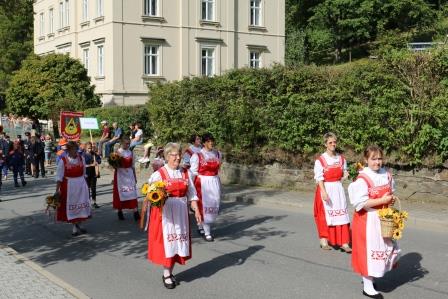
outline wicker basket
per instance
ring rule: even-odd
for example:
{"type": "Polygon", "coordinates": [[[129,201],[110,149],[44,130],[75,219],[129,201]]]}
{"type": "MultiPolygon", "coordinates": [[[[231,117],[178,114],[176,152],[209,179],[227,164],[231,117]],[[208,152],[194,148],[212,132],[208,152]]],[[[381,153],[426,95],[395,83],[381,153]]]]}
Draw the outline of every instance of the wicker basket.
{"type": "MultiPolygon", "coordinates": [[[[392,238],[393,235],[395,230],[398,228],[398,224],[395,223],[393,219],[386,219],[380,218],[381,228],[381,234],[383,238],[392,238]]],[[[398,202],[399,208],[398,210],[401,210],[401,203],[399,199],[397,197],[396,201],[398,202]]]]}

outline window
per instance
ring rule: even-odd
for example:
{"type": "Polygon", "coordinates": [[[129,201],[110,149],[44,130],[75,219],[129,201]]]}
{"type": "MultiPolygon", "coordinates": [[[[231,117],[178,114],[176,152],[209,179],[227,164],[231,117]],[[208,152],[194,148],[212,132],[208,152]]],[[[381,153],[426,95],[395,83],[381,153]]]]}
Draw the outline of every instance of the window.
{"type": "Polygon", "coordinates": [[[144,74],[147,75],[159,75],[159,46],[157,45],[145,45],[144,48],[144,74]]]}
{"type": "Polygon", "coordinates": [[[249,56],[249,65],[251,68],[255,68],[257,69],[261,67],[261,55],[259,51],[250,51],[249,56]]]}
{"type": "Polygon", "coordinates": [[[214,19],[214,4],[215,0],[202,0],[202,20],[211,21],[215,20],[214,19]]]}
{"type": "Polygon", "coordinates": [[[105,16],[104,15],[104,0],[97,0],[97,17],[105,16]]]}
{"type": "Polygon", "coordinates": [[[83,21],[87,21],[89,17],[88,15],[88,11],[89,1],[87,0],[82,0],[82,19],[83,21]]]}
{"type": "Polygon", "coordinates": [[[98,76],[100,77],[104,77],[104,47],[105,46],[101,45],[97,47],[98,65],[98,76]]]}
{"type": "Polygon", "coordinates": [[[89,74],[89,49],[83,49],[83,61],[82,59],[83,64],[89,74]]]}
{"type": "Polygon", "coordinates": [[[69,26],[70,24],[70,2],[69,0],[65,0],[65,26],[69,26]]]}
{"type": "Polygon", "coordinates": [[[53,9],[49,9],[49,13],[48,11],[49,17],[49,32],[50,34],[54,33],[54,13],[53,9]]]}
{"type": "Polygon", "coordinates": [[[64,4],[65,3],[61,2],[59,4],[59,27],[60,29],[64,27],[64,4]]]}
{"type": "Polygon", "coordinates": [[[215,49],[213,48],[202,48],[201,51],[201,75],[208,76],[213,76],[214,74],[214,67],[215,53],[214,55],[215,49]]]}
{"type": "Polygon", "coordinates": [[[39,36],[41,37],[45,35],[45,31],[44,26],[45,26],[44,21],[44,13],[40,13],[39,18],[39,36]]]}
{"type": "Polygon", "coordinates": [[[261,15],[262,11],[261,4],[261,0],[251,0],[250,3],[250,25],[255,26],[261,26],[261,15]]]}
{"type": "Polygon", "coordinates": [[[158,0],[144,0],[144,15],[147,16],[157,16],[158,14],[157,8],[158,9],[157,4],[158,0]]]}

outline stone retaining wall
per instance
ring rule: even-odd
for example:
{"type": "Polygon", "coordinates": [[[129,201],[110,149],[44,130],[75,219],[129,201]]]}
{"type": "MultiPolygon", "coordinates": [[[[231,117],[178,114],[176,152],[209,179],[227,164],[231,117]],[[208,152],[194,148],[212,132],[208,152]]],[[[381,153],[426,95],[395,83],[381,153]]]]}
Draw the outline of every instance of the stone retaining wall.
{"type": "MultiPolygon", "coordinates": [[[[313,169],[309,168],[304,169],[292,168],[288,168],[277,163],[271,165],[259,166],[250,166],[224,162],[221,169],[220,174],[221,179],[224,184],[235,184],[255,186],[264,186],[276,188],[285,188],[291,190],[314,190],[315,186],[313,169]]],[[[448,203],[448,170],[435,170],[425,169],[406,171],[393,169],[392,172],[396,183],[397,193],[402,199],[423,201],[444,202],[448,203]]],[[[148,179],[152,171],[152,167],[145,168],[145,165],[138,163],[135,168],[140,181],[148,179]]],[[[143,146],[138,146],[134,151],[137,158],[143,156],[143,146]]],[[[349,183],[347,180],[344,184],[346,188],[349,183]]],[[[151,159],[156,153],[151,152],[151,159]]]]}

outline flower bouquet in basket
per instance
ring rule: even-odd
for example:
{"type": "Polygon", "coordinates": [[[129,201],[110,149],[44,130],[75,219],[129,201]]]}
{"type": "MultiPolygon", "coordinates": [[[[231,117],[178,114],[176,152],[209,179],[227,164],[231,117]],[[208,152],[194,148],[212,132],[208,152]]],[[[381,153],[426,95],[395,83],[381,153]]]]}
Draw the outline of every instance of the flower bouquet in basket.
{"type": "Polygon", "coordinates": [[[120,167],[122,158],[118,153],[114,152],[109,155],[108,160],[109,165],[115,169],[119,168],[120,167]]]}
{"type": "Polygon", "coordinates": [[[399,240],[402,236],[402,232],[405,226],[404,222],[408,217],[408,213],[405,211],[401,211],[401,204],[399,209],[392,207],[387,207],[379,209],[378,212],[381,224],[381,233],[383,238],[391,238],[395,240],[399,240]]]}
{"type": "Polygon", "coordinates": [[[149,207],[158,207],[162,210],[165,202],[168,197],[168,194],[165,187],[167,187],[163,181],[157,181],[150,185],[146,183],[142,186],[141,191],[145,195],[145,199],[143,203],[140,227],[143,228],[144,220],[147,217],[147,221],[145,226],[145,230],[147,229],[149,222],[149,211],[150,211],[149,207]]]}
{"type": "Polygon", "coordinates": [[[48,211],[50,208],[55,209],[57,209],[61,205],[59,193],[55,193],[54,195],[50,195],[46,197],[45,202],[47,206],[46,210],[48,211]]]}
{"type": "Polygon", "coordinates": [[[353,181],[356,179],[360,171],[363,170],[364,167],[362,163],[360,162],[357,162],[349,164],[348,169],[349,176],[347,177],[353,181]]]}

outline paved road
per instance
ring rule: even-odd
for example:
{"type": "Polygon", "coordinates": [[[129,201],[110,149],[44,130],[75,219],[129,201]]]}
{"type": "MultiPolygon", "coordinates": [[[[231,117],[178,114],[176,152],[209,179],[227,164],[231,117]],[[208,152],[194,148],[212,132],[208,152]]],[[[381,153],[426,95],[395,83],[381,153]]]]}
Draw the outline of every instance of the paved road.
{"type": "MultiPolygon", "coordinates": [[[[0,206],[0,243],[6,244],[89,296],[93,298],[171,298],[177,296],[187,298],[361,298],[361,280],[350,270],[350,256],[337,251],[325,252],[318,248],[312,216],[296,207],[257,205],[234,202],[225,202],[215,230],[217,242],[207,243],[193,234],[193,258],[186,267],[176,266],[175,271],[182,284],[173,290],[166,290],[161,283],[161,270],[146,261],[147,239],[145,233],[139,231],[130,214],[125,214],[128,220],[119,222],[111,207],[111,175],[103,175],[99,188],[99,202],[102,207],[95,211],[94,218],[86,224],[89,234],[74,238],[70,236],[71,226],[64,224],[55,224],[43,211],[44,196],[54,191],[54,183],[49,179],[32,180],[26,188],[13,189],[9,180],[4,186],[0,206]]],[[[379,289],[388,298],[448,298],[448,235],[445,231],[408,228],[401,243],[403,254],[399,268],[378,281],[379,289]]]]}

